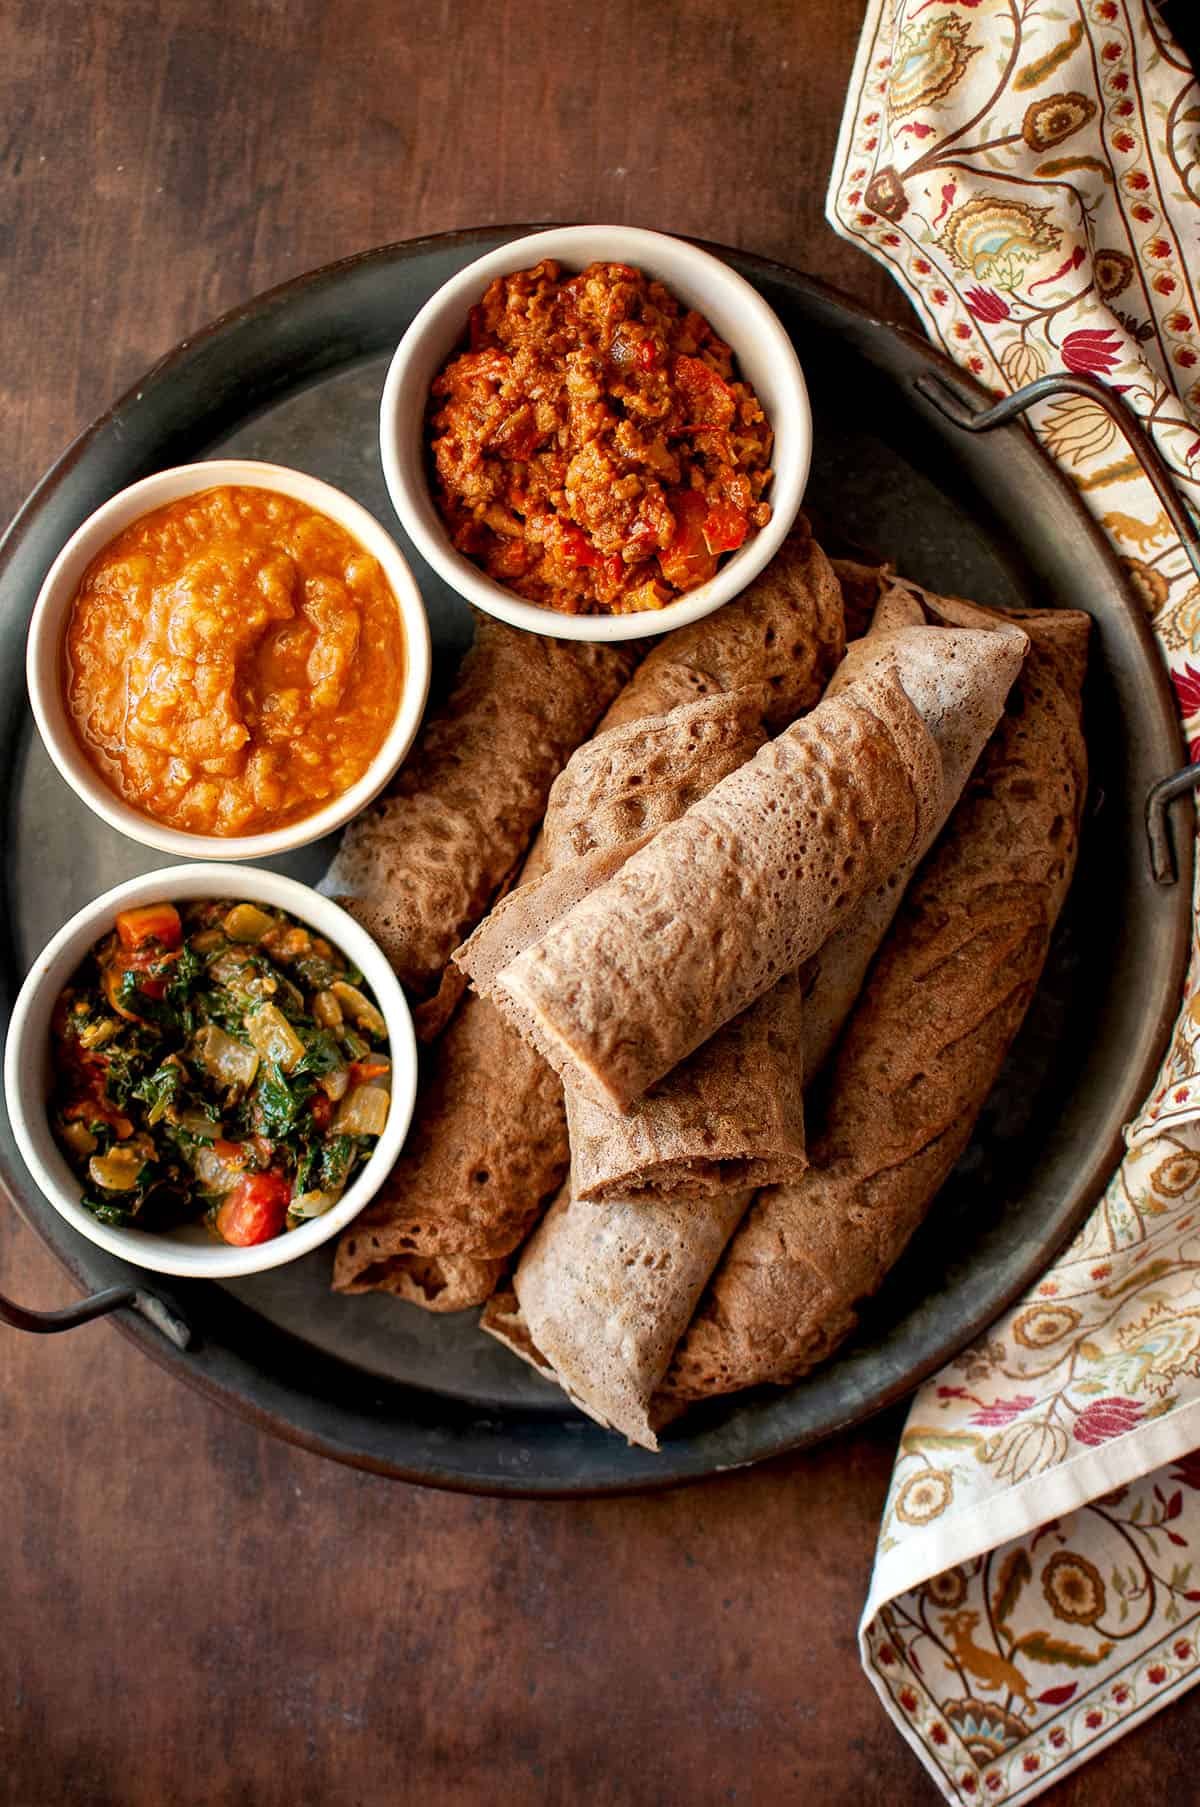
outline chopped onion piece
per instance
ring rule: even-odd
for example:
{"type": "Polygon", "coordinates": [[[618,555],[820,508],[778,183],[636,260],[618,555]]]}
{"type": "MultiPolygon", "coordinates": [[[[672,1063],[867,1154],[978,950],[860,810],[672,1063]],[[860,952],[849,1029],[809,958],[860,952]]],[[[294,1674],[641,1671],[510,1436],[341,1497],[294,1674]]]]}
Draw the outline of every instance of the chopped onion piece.
{"type": "Polygon", "coordinates": [[[345,1012],[372,1037],[383,1037],[386,1033],[386,1023],[378,1009],[358,988],[344,981],[338,980],[329,988],[345,1012]]]}
{"type": "Polygon", "coordinates": [[[340,1193],[315,1190],[294,1195],[287,1210],[289,1216],[305,1220],[315,1218],[325,1213],[336,1203],[340,1193]]]}
{"type": "Polygon", "coordinates": [[[173,1113],[172,1120],[177,1126],[196,1139],[208,1142],[214,1141],[223,1137],[223,1126],[219,1121],[215,1121],[202,1111],[186,1108],[173,1113]]]}
{"type": "Polygon", "coordinates": [[[97,1138],[82,1121],[75,1120],[62,1125],[60,1133],[62,1138],[78,1156],[87,1156],[93,1153],[98,1145],[97,1138]]]}
{"type": "Polygon", "coordinates": [[[89,1174],[95,1184],[107,1190],[125,1191],[135,1188],[140,1173],[145,1163],[145,1155],[141,1150],[133,1147],[116,1146],[104,1155],[92,1155],[88,1164],[89,1174]]]}
{"type": "Polygon", "coordinates": [[[262,1057],[274,1061],[286,1072],[291,1072],[305,1055],[305,1045],[287,1020],[275,1005],[268,1003],[247,1018],[245,1027],[247,1036],[262,1057]]]}
{"type": "Polygon", "coordinates": [[[334,1118],[333,1129],[335,1134],[380,1136],[386,1125],[390,1103],[389,1093],[376,1085],[367,1084],[356,1087],[343,1099],[334,1118]]]}
{"type": "Polygon", "coordinates": [[[345,1095],[349,1087],[350,1073],[348,1066],[337,1066],[322,1076],[319,1082],[327,1097],[334,1102],[339,1102],[345,1095]]]}
{"type": "Polygon", "coordinates": [[[196,1152],[193,1162],[195,1172],[202,1185],[209,1193],[223,1194],[228,1192],[243,1179],[243,1164],[239,1161],[235,1162],[217,1153],[212,1146],[204,1146],[196,1152]]]}
{"type": "Polygon", "coordinates": [[[257,943],[275,926],[273,918],[251,903],[242,902],[234,906],[223,919],[224,929],[232,940],[242,943],[257,943]]]}
{"type": "Polygon", "coordinates": [[[194,1056],[211,1076],[224,1085],[248,1089],[253,1082],[259,1066],[259,1055],[215,1024],[209,1023],[195,1036],[192,1046],[194,1056]]]}

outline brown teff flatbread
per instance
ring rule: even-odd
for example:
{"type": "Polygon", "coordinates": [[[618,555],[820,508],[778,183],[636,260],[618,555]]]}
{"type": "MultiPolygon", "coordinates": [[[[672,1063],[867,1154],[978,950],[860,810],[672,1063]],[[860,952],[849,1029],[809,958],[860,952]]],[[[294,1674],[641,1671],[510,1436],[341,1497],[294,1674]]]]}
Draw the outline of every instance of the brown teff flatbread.
{"type": "Polygon", "coordinates": [[[807,963],[723,1029],[619,1117],[567,1088],[573,1186],[580,1198],[630,1197],[682,1189],[692,1192],[796,1180],[805,1167],[801,1090],[823,1059],[861,989],[863,978],[911,874],[946,819],[1000,715],[1028,643],[1019,628],[963,604],[942,603],[908,595],[879,614],[878,631],[850,648],[827,693],[834,693],[865,671],[894,671],[921,715],[942,757],[943,791],[922,843],[873,895],[860,901],[848,922],[807,963]],[[970,615],[974,632],[926,625],[929,616],[944,622],[948,610],[955,621],[970,615]]]}
{"type": "MultiPolygon", "coordinates": [[[[334,1283],[339,1290],[385,1288],[421,1304],[454,1298],[454,1308],[481,1302],[492,1288],[496,1259],[519,1245],[565,1177],[569,1150],[560,1084],[544,1063],[483,997],[470,996],[430,1054],[408,1143],[388,1185],[340,1239],[334,1283]],[[475,1297],[462,1284],[466,1256],[474,1259],[475,1297]]],[[[821,550],[802,529],[791,536],[774,562],[747,591],[704,622],[669,635],[656,645],[610,708],[602,727],[631,723],[698,699],[749,689],[755,698],[755,713],[773,724],[814,703],[843,650],[839,592],[821,550]]],[[[761,739],[747,715],[743,697],[725,719],[749,735],[742,757],[761,739]]],[[[545,868],[537,848],[525,867],[523,882],[533,886],[545,868]]],[[[660,787],[656,809],[663,820],[667,796],[660,787]]],[[[617,865],[626,855],[609,850],[617,865]]],[[[631,760],[625,777],[637,775],[631,760]]]]}
{"type": "Polygon", "coordinates": [[[620,1116],[567,1088],[567,1117],[572,1153],[572,1184],[579,1199],[608,1202],[697,1197],[797,1178],[805,1170],[803,982],[800,974],[789,974],[706,1042],[620,1116]]]}
{"type": "Polygon", "coordinates": [[[614,874],[634,851],[750,758],[765,739],[755,692],[746,688],[728,695],[716,694],[677,707],[664,716],[637,720],[601,733],[573,756],[552,790],[543,832],[550,870],[534,884],[524,883],[504,899],[455,953],[454,960],[482,994],[489,991],[500,969],[545,932],[546,928],[614,874]]]}
{"type": "Polygon", "coordinates": [[[687,811],[499,973],[489,995],[572,1087],[604,1108],[621,1112],[724,1025],[814,952],[924,837],[942,790],[941,762],[934,742],[896,677],[868,677],[794,724],[687,811]]]}
{"type": "Polygon", "coordinates": [[[933,736],[942,759],[943,791],[927,837],[875,892],[862,899],[845,925],[807,962],[804,971],[804,1063],[807,1084],[821,1070],[861,991],[868,967],[885,935],[908,882],[956,804],[971,771],[1001,717],[1004,704],[1025,655],[1028,640],[1014,621],[961,600],[942,598],[895,579],[886,586],[869,633],[851,645],[828,690],[831,696],[863,676],[894,669],[933,736]]]}
{"type": "Polygon", "coordinates": [[[1017,613],[1033,644],[1005,715],[946,830],[913,881],[832,1066],[827,1118],[812,1154],[813,1165],[799,1184],[762,1192],[733,1239],[673,1362],[660,1401],[665,1414],[686,1401],[766,1382],[788,1384],[828,1357],[854,1325],[858,1303],[876,1290],[921,1220],[964,1147],[1033,995],[1074,866],[1087,775],[1080,702],[1089,620],[1075,611],[1017,613]]]}
{"type": "Polygon", "coordinates": [[[658,1201],[650,1218],[631,1207],[616,1209],[579,1200],[567,1188],[561,1193],[525,1248],[513,1282],[521,1313],[485,1325],[533,1364],[548,1368],[575,1404],[598,1422],[651,1450],[659,1447],[647,1413],[651,1399],[715,1263],[751,1199],[750,1191],[658,1201]]]}
{"type": "Polygon", "coordinates": [[[451,1313],[479,1305],[492,1294],[507,1265],[503,1259],[489,1260],[468,1254],[422,1255],[410,1254],[402,1259],[386,1258],[381,1264],[348,1270],[340,1284],[335,1280],[335,1290],[347,1293],[381,1291],[435,1313],[451,1313]]]}
{"type": "Polygon", "coordinates": [[[388,793],[350,823],[322,886],[376,939],[416,1004],[432,1006],[418,1011],[417,1028],[426,1038],[440,1028],[457,1002],[456,976],[438,997],[450,954],[483,915],[500,886],[519,861],[543,814],[552,781],[627,680],[638,655],[628,647],[548,640],[482,617],[447,703],[426,718],[413,749],[388,793]]]}
{"type": "Polygon", "coordinates": [[[704,696],[752,688],[759,700],[759,712],[767,728],[776,732],[816,705],[845,648],[845,632],[840,588],[828,559],[813,538],[807,520],[802,515],[774,559],[747,589],[712,615],[666,636],[655,646],[605,717],[601,730],[662,713],[704,696]]]}
{"type": "MultiPolygon", "coordinates": [[[[795,1177],[805,1167],[799,984],[787,980],[727,1026],[620,1119],[567,1091],[575,1183],[580,1196],[628,1197],[639,1193],[708,1192],[795,1177]]],[[[547,848],[581,850],[534,885],[522,887],[497,908],[456,956],[482,990],[489,988],[499,970],[577,901],[609,876],[644,840],[749,758],[763,737],[754,690],[750,689],[681,706],[662,717],[607,732],[574,756],[553,791],[545,828],[547,848]]]]}
{"type": "Polygon", "coordinates": [[[802,1088],[808,1039],[806,985],[823,1005],[852,966],[856,992],[902,887],[948,813],[1002,711],[1029,642],[1013,625],[987,622],[987,632],[926,625],[926,609],[913,597],[883,614],[879,632],[850,652],[831,689],[866,673],[899,679],[924,722],[942,759],[942,791],[923,840],[914,847],[881,916],[882,889],[861,902],[839,937],[845,958],[826,961],[826,949],[775,986],[619,1117],[566,1089],[572,1156],[571,1192],[549,1216],[513,1278],[523,1311],[513,1306],[494,1334],[554,1369],[562,1359],[568,1391],[587,1412],[647,1447],[656,1447],[649,1409],[672,1352],[662,1330],[681,1321],[683,1294],[694,1299],[741,1217],[741,1203],[724,1195],[733,1187],[798,1180],[805,1167],[802,1088]],[[634,1308],[597,1315],[596,1301],[618,1296],[629,1288],[634,1308]],[[586,1202],[602,1202],[610,1219],[600,1235],[586,1202]],[[630,1246],[652,1270],[651,1279],[627,1268],[630,1246]],[[681,1220],[695,1241],[684,1260],[679,1251],[681,1220]]]}
{"type": "Polygon", "coordinates": [[[841,589],[847,641],[853,642],[868,633],[883,587],[892,569],[889,564],[873,564],[849,558],[833,557],[830,562],[841,589]]]}

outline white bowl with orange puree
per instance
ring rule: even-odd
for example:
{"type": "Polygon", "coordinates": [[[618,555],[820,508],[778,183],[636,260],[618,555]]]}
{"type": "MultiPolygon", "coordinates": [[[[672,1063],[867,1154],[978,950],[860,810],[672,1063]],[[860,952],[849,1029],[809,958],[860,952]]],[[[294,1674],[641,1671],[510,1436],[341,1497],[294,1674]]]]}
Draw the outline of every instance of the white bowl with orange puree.
{"type": "Polygon", "coordinates": [[[260,858],[290,851],[336,830],[368,803],[393,775],[412,742],[426,702],[430,665],[429,630],[420,594],[402,553],[370,513],[336,488],[296,470],[247,460],[215,460],[162,471],[120,492],[85,521],[59,554],[40,590],[26,648],[28,689],[38,730],[60,775],[95,813],[128,837],[171,854],[223,859],[260,858]]]}

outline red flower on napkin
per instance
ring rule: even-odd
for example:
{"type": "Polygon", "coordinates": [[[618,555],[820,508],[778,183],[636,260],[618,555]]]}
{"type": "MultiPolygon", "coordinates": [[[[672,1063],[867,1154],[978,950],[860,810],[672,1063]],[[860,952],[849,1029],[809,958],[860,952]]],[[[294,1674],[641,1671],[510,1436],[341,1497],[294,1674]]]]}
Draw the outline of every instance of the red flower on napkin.
{"type": "Polygon", "coordinates": [[[1136,1427],[1144,1408],[1138,1401],[1120,1396],[1113,1396],[1091,1402],[1080,1414],[1073,1428],[1073,1434],[1076,1440],[1088,1446],[1095,1446],[1136,1427]]]}
{"type": "Polygon", "coordinates": [[[1120,362],[1122,348],[1119,336],[1109,329],[1076,329],[1064,338],[1061,348],[1063,360],[1068,369],[1076,373],[1107,374],[1120,362]]]}
{"type": "Polygon", "coordinates": [[[985,1427],[1004,1426],[1036,1403],[1034,1395],[1019,1394],[1009,1399],[1000,1398],[986,1405],[979,1411],[971,1415],[970,1422],[974,1425],[985,1427]]]}
{"type": "Polygon", "coordinates": [[[1186,721],[1200,711],[1200,673],[1187,662],[1182,671],[1176,671],[1171,674],[1178,701],[1181,714],[1186,721]]]}
{"type": "Polygon", "coordinates": [[[964,290],[964,299],[969,310],[976,319],[988,323],[997,323],[1010,316],[1010,307],[1003,297],[993,291],[979,287],[964,290]]]}
{"type": "Polygon", "coordinates": [[[1181,1481],[1193,1490],[1200,1491],[1200,1449],[1175,1458],[1170,1477],[1171,1481],[1181,1481]]]}

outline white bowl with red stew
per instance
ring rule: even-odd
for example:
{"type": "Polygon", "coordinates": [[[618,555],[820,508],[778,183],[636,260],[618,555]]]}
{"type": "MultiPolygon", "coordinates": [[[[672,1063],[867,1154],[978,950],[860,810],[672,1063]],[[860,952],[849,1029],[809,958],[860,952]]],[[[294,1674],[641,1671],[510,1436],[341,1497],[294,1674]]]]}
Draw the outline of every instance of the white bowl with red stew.
{"type": "Polygon", "coordinates": [[[796,519],[811,457],[811,414],[801,366],[785,327],[763,297],[731,267],[698,246],[655,232],[623,226],[574,226],[522,237],[471,263],[437,291],[412,322],[394,354],[381,401],[380,444],[385,477],[396,513],[422,555],[449,585],[474,605],[519,628],[559,638],[614,642],[661,633],[704,617],[740,592],[769,563],[796,519]]]}
{"type": "Polygon", "coordinates": [[[387,1179],[406,1137],[417,1093],[416,1049],[409,1008],[391,968],[371,938],[339,907],[300,882],[263,869],[205,863],[169,867],[122,884],[84,907],[52,938],[26,977],[12,1013],[4,1057],[5,1101],[19,1150],[37,1186],[75,1230],[113,1255],[160,1273],[215,1279],[261,1272],[304,1256],[343,1231],[387,1179]]]}
{"type": "Polygon", "coordinates": [[[339,828],[382,790],[412,743],[425,705],[430,671],[429,629],[419,591],[400,549],[370,513],[342,492],[302,472],[254,461],[222,459],[165,470],[123,490],[91,515],[64,546],[45,579],[32,616],[27,649],[27,686],[40,735],[61,776],[95,813],[126,836],[173,855],[224,859],[264,858],[295,849],[339,828]]]}

